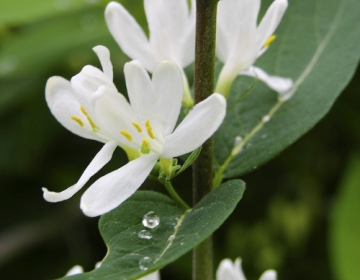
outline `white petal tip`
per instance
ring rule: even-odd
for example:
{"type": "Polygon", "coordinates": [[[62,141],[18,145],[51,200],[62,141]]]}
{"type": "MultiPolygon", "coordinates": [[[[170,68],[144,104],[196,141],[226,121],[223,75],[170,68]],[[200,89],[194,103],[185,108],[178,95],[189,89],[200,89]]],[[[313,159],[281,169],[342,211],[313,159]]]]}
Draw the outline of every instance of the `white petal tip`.
{"type": "Polygon", "coordinates": [[[277,278],[277,272],[274,270],[268,270],[264,272],[261,276],[259,280],[276,280],[277,278]]]}
{"type": "Polygon", "coordinates": [[[108,48],[102,45],[99,45],[92,48],[92,49],[95,53],[99,54],[97,53],[101,53],[106,54],[110,56],[110,52],[108,48]]]}
{"type": "Polygon", "coordinates": [[[112,12],[113,9],[116,9],[120,7],[118,6],[122,6],[118,3],[113,1],[109,3],[106,7],[105,11],[105,15],[106,15],[112,12]]]}

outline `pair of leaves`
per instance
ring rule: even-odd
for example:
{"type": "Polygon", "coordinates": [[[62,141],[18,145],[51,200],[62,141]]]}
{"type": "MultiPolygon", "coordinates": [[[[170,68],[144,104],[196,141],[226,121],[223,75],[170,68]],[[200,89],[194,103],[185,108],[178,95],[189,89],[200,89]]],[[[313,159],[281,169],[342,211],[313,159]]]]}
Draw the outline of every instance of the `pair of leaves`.
{"type": "MultiPolygon", "coordinates": [[[[328,111],[337,97],[345,87],[354,73],[360,56],[360,25],[356,24],[360,13],[360,3],[356,0],[289,0],[289,5],[282,22],[276,31],[277,39],[263,56],[255,64],[272,75],[292,78],[295,84],[296,94],[288,101],[278,105],[277,94],[258,81],[254,90],[241,102],[229,111],[222,126],[215,135],[215,148],[216,168],[220,167],[229,155],[234,145],[235,138],[239,136],[245,138],[276,105],[280,107],[268,122],[262,124],[260,129],[250,138],[245,147],[231,162],[225,170],[225,177],[232,178],[240,176],[251,171],[275,156],[315,125],[328,111]]],[[[241,76],[236,79],[232,87],[228,103],[232,104],[254,81],[248,77],[241,76]]],[[[273,0],[262,1],[262,15],[266,8],[273,0]]]]}
{"type": "Polygon", "coordinates": [[[108,253],[99,268],[88,273],[71,276],[65,279],[81,280],[86,279],[108,279],[125,280],[137,279],[142,276],[158,269],[172,262],[199,244],[214,232],[227,218],[232,212],[241,198],[245,189],[245,184],[239,180],[232,180],[222,185],[202,199],[193,209],[185,211],[170,198],[162,194],[149,191],[138,191],[129,199],[114,210],[102,216],[99,223],[100,230],[108,249],[108,253]],[[159,225],[153,228],[147,228],[142,224],[143,216],[150,212],[154,212],[160,219],[159,225]],[[141,239],[142,234],[147,237],[141,239]]]}

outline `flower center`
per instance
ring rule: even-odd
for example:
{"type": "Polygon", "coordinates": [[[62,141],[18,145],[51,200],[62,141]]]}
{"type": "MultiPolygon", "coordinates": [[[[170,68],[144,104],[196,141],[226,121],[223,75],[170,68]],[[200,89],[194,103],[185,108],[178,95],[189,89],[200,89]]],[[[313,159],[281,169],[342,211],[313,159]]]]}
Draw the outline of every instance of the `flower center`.
{"type": "Polygon", "coordinates": [[[160,153],[162,146],[161,140],[156,137],[155,133],[151,124],[150,120],[146,120],[143,127],[142,125],[137,122],[132,122],[132,124],[136,130],[136,132],[140,134],[141,142],[137,143],[132,140],[137,139],[135,138],[140,139],[137,137],[133,137],[133,136],[129,131],[124,129],[120,131],[120,134],[124,137],[130,142],[138,146],[139,151],[143,154],[148,154],[152,151],[158,153],[160,153]]]}

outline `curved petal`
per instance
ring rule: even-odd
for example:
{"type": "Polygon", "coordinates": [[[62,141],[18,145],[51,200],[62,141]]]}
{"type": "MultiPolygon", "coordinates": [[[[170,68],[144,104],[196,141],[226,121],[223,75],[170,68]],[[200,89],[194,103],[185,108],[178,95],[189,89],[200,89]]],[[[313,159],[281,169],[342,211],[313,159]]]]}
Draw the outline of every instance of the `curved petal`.
{"type": "Polygon", "coordinates": [[[224,119],[226,112],[226,100],[222,95],[215,93],[210,96],[210,97],[194,106],[194,107],[175,130],[173,133],[165,137],[164,146],[160,157],[167,158],[175,157],[193,151],[205,142],[218,128],[224,119]]]}
{"type": "Polygon", "coordinates": [[[86,184],[88,180],[102,168],[105,164],[109,162],[112,157],[112,155],[117,146],[117,142],[107,142],[94,158],[88,166],[76,184],[59,193],[49,191],[45,188],[43,188],[43,198],[49,202],[57,202],[65,200],[70,198],[86,184]]]}
{"type": "Polygon", "coordinates": [[[173,130],[175,126],[180,112],[184,89],[182,72],[177,65],[169,61],[164,61],[157,66],[155,70],[152,78],[152,82],[157,96],[157,102],[153,109],[157,115],[155,119],[158,119],[162,128],[162,134],[166,135],[170,134],[173,130]]]}
{"type": "Polygon", "coordinates": [[[100,87],[94,96],[93,102],[94,104],[94,110],[97,121],[102,129],[108,135],[113,139],[119,142],[121,147],[126,146],[130,146],[134,148],[139,148],[132,146],[132,142],[131,142],[121,134],[121,130],[125,130],[129,132],[132,136],[133,142],[141,142],[141,137],[134,126],[131,124],[138,121],[137,117],[133,109],[123,95],[117,92],[110,90],[105,87],[100,87]]]}
{"type": "Polygon", "coordinates": [[[144,65],[148,71],[152,72],[156,65],[156,61],[154,54],[151,49],[147,38],[143,31],[136,21],[120,3],[112,2],[107,5],[105,12],[105,18],[109,29],[112,35],[121,48],[130,58],[140,60],[144,65]]]}
{"type": "Polygon", "coordinates": [[[70,82],[63,78],[55,76],[48,79],[46,86],[45,94],[46,100],[51,112],[60,123],[66,128],[75,134],[88,139],[96,140],[102,142],[106,142],[106,140],[94,132],[93,132],[92,128],[85,115],[81,111],[80,106],[86,106],[86,104],[81,104],[77,98],[71,85],[70,82]]]}
{"type": "Polygon", "coordinates": [[[275,0],[268,9],[257,29],[256,35],[257,37],[256,43],[255,45],[259,47],[263,46],[267,39],[272,35],[279,24],[286,10],[288,5],[288,1],[286,0],[275,0]]]}
{"type": "Polygon", "coordinates": [[[216,273],[216,279],[219,280],[246,280],[241,268],[241,261],[240,259],[236,259],[235,264],[229,259],[226,259],[222,260],[216,273]]]}
{"type": "Polygon", "coordinates": [[[156,52],[158,61],[167,60],[171,60],[180,65],[181,61],[183,41],[187,27],[189,23],[188,18],[189,13],[187,0],[146,0],[144,3],[145,10],[149,26],[150,34],[150,44],[153,51],[156,52]]]}
{"type": "Polygon", "coordinates": [[[268,75],[265,71],[257,67],[251,66],[248,70],[240,72],[240,75],[244,75],[251,76],[257,78],[267,84],[270,88],[279,93],[284,93],[288,92],[293,85],[293,81],[289,78],[285,78],[277,76],[272,76],[268,75]]]}
{"type": "Polygon", "coordinates": [[[81,72],[71,78],[71,84],[76,94],[80,101],[84,102],[88,102],[91,98],[92,94],[96,92],[100,86],[105,86],[113,90],[117,90],[111,79],[103,72],[99,69],[89,65],[85,65],[81,71],[81,72]]]}
{"type": "Polygon", "coordinates": [[[108,49],[104,46],[103,46],[100,45],[93,48],[94,51],[97,55],[99,59],[103,69],[104,74],[112,81],[113,79],[113,68],[112,64],[110,60],[110,53],[108,49]]]}
{"type": "Polygon", "coordinates": [[[160,280],[160,278],[159,271],[156,271],[152,273],[143,277],[142,277],[137,280],[160,280]]]}
{"type": "Polygon", "coordinates": [[[139,120],[143,123],[149,119],[153,120],[156,113],[153,107],[157,100],[153,86],[149,76],[144,67],[139,61],[135,60],[125,64],[124,69],[127,90],[131,105],[136,113],[138,114],[139,120]]]}
{"type": "Polygon", "coordinates": [[[277,272],[274,270],[268,270],[264,272],[259,279],[260,280],[276,280],[277,278],[277,272]]]}
{"type": "Polygon", "coordinates": [[[149,174],[158,159],[158,155],[154,153],[150,153],[150,154],[142,156],[130,162],[124,166],[100,178],[86,190],[82,197],[80,206],[85,215],[92,217],[101,215],[112,210],[118,206],[133,194],[145,180],[149,174]]]}

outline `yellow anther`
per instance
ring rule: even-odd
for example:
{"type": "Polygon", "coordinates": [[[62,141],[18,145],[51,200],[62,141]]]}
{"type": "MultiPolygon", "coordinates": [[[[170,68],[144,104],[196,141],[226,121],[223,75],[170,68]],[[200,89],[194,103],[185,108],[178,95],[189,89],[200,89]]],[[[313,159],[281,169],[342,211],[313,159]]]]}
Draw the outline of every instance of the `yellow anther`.
{"type": "Polygon", "coordinates": [[[149,154],[150,152],[150,144],[148,140],[144,138],[145,139],[142,139],[141,153],[145,154],[149,154]]]}
{"type": "Polygon", "coordinates": [[[93,130],[93,131],[97,131],[98,129],[98,128],[94,122],[92,120],[86,111],[83,106],[80,106],[80,108],[81,112],[85,115],[89,123],[93,130]]]}
{"type": "Polygon", "coordinates": [[[272,42],[275,41],[276,37],[276,35],[271,35],[266,41],[264,44],[264,48],[265,48],[269,47],[272,42]]]}
{"type": "Polygon", "coordinates": [[[128,141],[132,141],[132,135],[126,130],[121,130],[120,132],[128,141]]]}
{"type": "Polygon", "coordinates": [[[139,133],[142,132],[142,129],[139,123],[135,122],[132,122],[133,126],[136,128],[139,133]]]}
{"type": "Polygon", "coordinates": [[[71,116],[71,119],[78,123],[82,128],[84,125],[83,121],[78,117],[76,116],[71,116]]]}
{"type": "Polygon", "coordinates": [[[148,119],[145,123],[145,124],[147,131],[147,132],[150,137],[150,138],[155,139],[155,137],[152,126],[151,125],[149,120],[148,119]]]}

